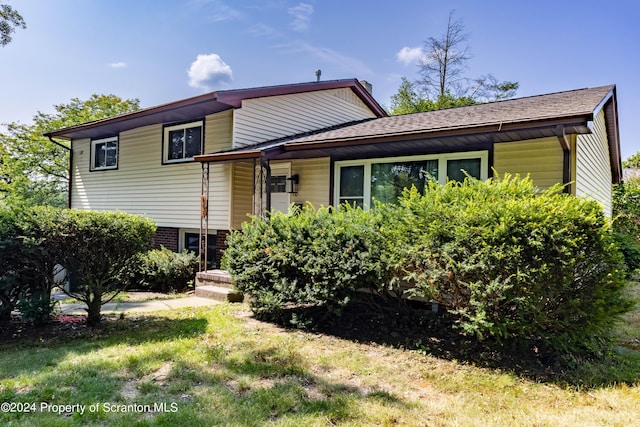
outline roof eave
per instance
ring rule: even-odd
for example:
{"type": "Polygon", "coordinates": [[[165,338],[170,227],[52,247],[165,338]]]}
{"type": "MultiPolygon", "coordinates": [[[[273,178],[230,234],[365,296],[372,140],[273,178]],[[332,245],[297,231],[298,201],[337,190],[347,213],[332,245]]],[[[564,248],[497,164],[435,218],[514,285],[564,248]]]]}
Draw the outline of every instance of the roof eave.
{"type": "Polygon", "coordinates": [[[591,114],[522,122],[502,122],[433,130],[419,130],[407,132],[396,132],[387,134],[369,135],[328,139],[319,141],[297,142],[288,142],[283,144],[285,150],[290,151],[331,147],[363,143],[369,144],[379,142],[385,142],[394,139],[403,139],[436,138],[462,136],[477,134],[496,133],[546,127],[555,127],[559,125],[566,127],[569,133],[585,133],[581,130],[586,128],[587,124],[592,118],[591,114]]]}
{"type": "MultiPolygon", "coordinates": [[[[377,117],[384,117],[388,114],[356,78],[339,80],[324,81],[244,89],[236,89],[213,92],[113,117],[44,133],[45,137],[52,137],[70,140],[79,138],[92,137],[98,129],[103,128],[103,134],[114,133],[158,122],[165,122],[164,118],[177,111],[200,108],[206,115],[234,108],[241,108],[243,99],[251,99],[332,89],[350,88],[377,117]],[[160,117],[160,119],[150,120],[153,116],[160,117]]],[[[204,114],[195,114],[193,120],[201,118],[204,114]]],[[[183,120],[181,116],[175,120],[183,120]]]]}
{"type": "Polygon", "coordinates": [[[95,121],[73,126],[45,133],[44,136],[51,137],[55,137],[65,139],[74,139],[69,135],[79,131],[94,129],[103,126],[138,119],[142,117],[158,114],[205,103],[217,100],[217,92],[213,92],[157,106],[143,109],[133,112],[95,121]]]}
{"type": "Polygon", "coordinates": [[[603,101],[594,112],[594,115],[598,113],[600,109],[604,110],[607,133],[607,138],[608,142],[612,176],[612,183],[620,183],[623,178],[623,173],[621,156],[618,111],[617,106],[617,94],[615,84],[603,101]]]}
{"type": "Polygon", "coordinates": [[[251,160],[260,158],[264,150],[246,150],[244,151],[231,151],[214,153],[199,155],[194,157],[194,160],[202,163],[209,162],[223,162],[228,161],[251,160]]]}
{"type": "Polygon", "coordinates": [[[241,108],[243,100],[274,96],[293,94],[325,90],[350,88],[367,106],[378,117],[384,117],[388,116],[387,112],[382,107],[357,79],[328,80],[313,82],[309,82],[285,85],[222,91],[218,91],[218,100],[237,108],[241,108]]]}

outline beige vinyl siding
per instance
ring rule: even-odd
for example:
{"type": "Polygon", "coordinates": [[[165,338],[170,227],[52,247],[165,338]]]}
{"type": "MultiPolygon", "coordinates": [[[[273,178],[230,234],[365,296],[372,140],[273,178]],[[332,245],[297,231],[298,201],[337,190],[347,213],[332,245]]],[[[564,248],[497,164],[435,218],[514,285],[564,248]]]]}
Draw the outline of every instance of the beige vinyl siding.
{"type": "Polygon", "coordinates": [[[239,162],[233,164],[232,181],[232,196],[231,219],[231,227],[235,229],[241,228],[242,223],[249,220],[247,215],[252,213],[253,205],[253,190],[254,168],[253,162],[239,162]]]}
{"type": "Polygon", "coordinates": [[[578,196],[588,197],[596,200],[602,204],[605,213],[609,218],[612,213],[611,201],[612,195],[612,180],[609,150],[604,113],[604,108],[595,116],[593,124],[593,133],[585,135],[578,135],[576,145],[576,166],[575,177],[576,175],[575,194],[578,196]]]}
{"type": "Polygon", "coordinates": [[[545,189],[563,182],[563,151],[556,137],[505,143],[495,143],[494,148],[494,168],[500,176],[506,173],[514,175],[519,174],[523,177],[529,175],[536,186],[545,189]]]}
{"type": "Polygon", "coordinates": [[[205,142],[204,153],[210,153],[232,149],[232,142],[233,110],[228,110],[223,112],[207,116],[205,119],[205,142]]]}
{"type": "Polygon", "coordinates": [[[375,117],[374,113],[348,88],[338,89],[244,100],[241,109],[235,111],[234,116],[235,133],[233,143],[234,147],[242,147],[282,137],[327,127],[356,120],[375,117]]]}
{"type": "Polygon", "coordinates": [[[305,159],[292,161],[292,174],[298,174],[300,182],[298,192],[298,194],[292,197],[292,203],[303,203],[310,202],[317,208],[330,205],[330,159],[326,156],[325,158],[305,159]]]}
{"type": "MultiPolygon", "coordinates": [[[[74,141],[73,181],[72,186],[72,207],[82,209],[121,211],[148,216],[156,220],[158,226],[184,228],[200,228],[201,163],[195,162],[177,163],[162,165],[162,125],[152,125],[124,132],[119,135],[118,169],[89,172],[90,152],[88,139],[74,141]]],[[[209,229],[229,229],[229,186],[230,166],[212,164],[210,168],[209,229]]],[[[205,119],[205,151],[218,150],[231,144],[231,114],[227,112],[205,119]]]]}

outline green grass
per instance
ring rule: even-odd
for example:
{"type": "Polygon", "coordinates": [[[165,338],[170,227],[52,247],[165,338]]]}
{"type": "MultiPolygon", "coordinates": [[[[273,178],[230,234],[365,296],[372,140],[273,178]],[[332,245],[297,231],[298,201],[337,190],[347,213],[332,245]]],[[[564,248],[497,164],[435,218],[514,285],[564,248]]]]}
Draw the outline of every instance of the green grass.
{"type": "MultiPolygon", "coordinates": [[[[0,402],[35,405],[36,413],[0,413],[0,426],[209,426],[216,425],[249,426],[269,425],[286,426],[327,425],[534,426],[627,426],[636,424],[640,418],[640,351],[621,346],[615,359],[577,367],[574,382],[540,382],[513,373],[446,360],[417,351],[354,342],[330,336],[283,329],[242,316],[245,305],[222,305],[209,308],[160,312],[150,315],[110,321],[94,334],[0,345],[0,402]],[[76,411],[60,414],[40,410],[42,402],[59,405],[87,405],[82,415],[76,411]]],[[[640,324],[632,312],[618,334],[623,344],[640,336],[640,324]]]]}

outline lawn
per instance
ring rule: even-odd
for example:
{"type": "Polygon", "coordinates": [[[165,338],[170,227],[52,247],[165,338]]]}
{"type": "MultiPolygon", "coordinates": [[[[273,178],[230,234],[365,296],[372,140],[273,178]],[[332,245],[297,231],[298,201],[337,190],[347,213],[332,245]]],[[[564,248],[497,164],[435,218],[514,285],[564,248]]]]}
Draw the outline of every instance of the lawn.
{"type": "Polygon", "coordinates": [[[598,364],[576,366],[574,371],[546,379],[499,367],[442,357],[423,344],[400,347],[342,338],[335,335],[286,329],[251,318],[247,306],[222,304],[211,308],[159,312],[149,315],[108,319],[99,330],[90,330],[80,324],[68,323],[66,337],[58,338],[43,334],[38,339],[23,339],[0,343],[0,424],[6,426],[83,426],[87,425],[134,426],[301,425],[559,426],[636,426],[640,417],[640,315],[631,312],[618,332],[617,356],[598,364]]]}

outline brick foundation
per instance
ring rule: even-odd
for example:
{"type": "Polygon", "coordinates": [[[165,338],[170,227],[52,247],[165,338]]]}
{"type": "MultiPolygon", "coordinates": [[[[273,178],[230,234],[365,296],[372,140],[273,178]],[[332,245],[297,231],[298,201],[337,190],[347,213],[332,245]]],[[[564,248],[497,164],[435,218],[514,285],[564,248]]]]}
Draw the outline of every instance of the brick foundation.
{"type": "MultiPolygon", "coordinates": [[[[158,227],[155,235],[152,240],[151,249],[158,249],[162,246],[177,253],[180,246],[179,238],[180,234],[178,228],[168,227],[158,227]]],[[[210,237],[215,239],[215,264],[219,266],[225,249],[227,248],[226,243],[226,237],[230,232],[227,230],[217,230],[215,235],[210,235],[210,237]]]]}
{"type": "Polygon", "coordinates": [[[227,248],[226,241],[227,234],[231,233],[227,230],[217,230],[216,239],[216,252],[215,256],[216,264],[219,266],[225,249],[227,248]]]}
{"type": "Polygon", "coordinates": [[[162,246],[166,247],[166,248],[175,252],[178,252],[179,238],[179,231],[177,228],[169,227],[158,227],[155,235],[152,241],[151,249],[158,249],[162,246]]]}

